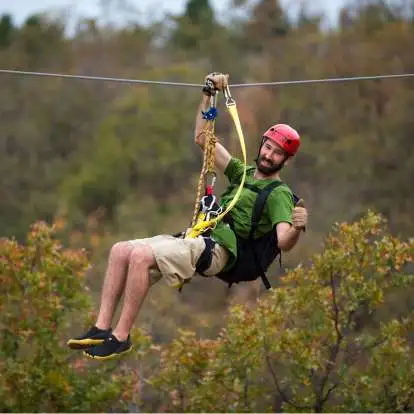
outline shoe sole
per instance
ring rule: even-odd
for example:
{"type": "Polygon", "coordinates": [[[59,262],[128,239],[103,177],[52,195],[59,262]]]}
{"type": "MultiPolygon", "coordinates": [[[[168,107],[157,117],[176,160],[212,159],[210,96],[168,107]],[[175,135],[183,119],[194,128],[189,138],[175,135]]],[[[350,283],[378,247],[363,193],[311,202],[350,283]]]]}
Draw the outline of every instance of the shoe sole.
{"type": "Polygon", "coordinates": [[[119,353],[114,353],[108,356],[103,356],[105,357],[99,356],[94,356],[84,351],[83,354],[87,357],[91,359],[100,360],[100,361],[114,359],[125,355],[132,351],[133,347],[132,346],[126,350],[119,353]]]}
{"type": "Polygon", "coordinates": [[[67,343],[68,347],[72,349],[85,349],[90,347],[96,345],[102,344],[104,341],[104,339],[95,339],[88,338],[79,340],[74,339],[70,339],[67,343]]]}

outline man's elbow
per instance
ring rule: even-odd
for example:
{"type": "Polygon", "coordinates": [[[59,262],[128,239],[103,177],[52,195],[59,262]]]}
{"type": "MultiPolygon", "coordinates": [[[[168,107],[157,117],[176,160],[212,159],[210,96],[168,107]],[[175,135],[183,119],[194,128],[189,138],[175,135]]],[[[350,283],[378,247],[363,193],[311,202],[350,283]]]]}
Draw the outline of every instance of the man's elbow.
{"type": "Polygon", "coordinates": [[[201,133],[197,133],[197,131],[194,136],[194,140],[195,144],[196,144],[202,149],[204,149],[204,138],[201,133]]]}
{"type": "Polygon", "coordinates": [[[287,243],[283,242],[279,242],[278,245],[279,249],[283,252],[288,252],[293,249],[294,245],[294,244],[287,243]]]}
{"type": "Polygon", "coordinates": [[[279,249],[283,252],[288,252],[294,248],[297,243],[298,240],[296,239],[288,238],[290,237],[285,238],[281,237],[278,241],[278,245],[279,249]]]}
{"type": "Polygon", "coordinates": [[[289,224],[282,223],[278,226],[283,226],[286,228],[279,228],[277,234],[278,242],[278,246],[281,251],[287,252],[293,249],[297,243],[299,239],[300,231],[295,229],[289,224]]]}

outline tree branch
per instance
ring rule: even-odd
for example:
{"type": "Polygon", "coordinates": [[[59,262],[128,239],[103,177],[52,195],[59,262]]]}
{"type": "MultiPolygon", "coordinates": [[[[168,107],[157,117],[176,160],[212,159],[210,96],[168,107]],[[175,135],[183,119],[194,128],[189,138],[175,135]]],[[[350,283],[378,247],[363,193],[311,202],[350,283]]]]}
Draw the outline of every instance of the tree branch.
{"type": "Polygon", "coordinates": [[[412,406],[410,401],[414,398],[414,387],[412,387],[412,391],[408,394],[407,398],[407,402],[403,404],[403,411],[405,412],[409,412],[409,410],[412,410],[414,406],[414,403],[412,406]]]}
{"type": "Polygon", "coordinates": [[[14,264],[10,256],[6,256],[6,258],[9,264],[10,268],[10,272],[17,284],[23,293],[25,292],[25,287],[24,283],[20,280],[14,268],[14,264]]]}
{"type": "MultiPolygon", "coordinates": [[[[178,387],[177,387],[179,395],[181,407],[181,412],[185,413],[185,404],[184,399],[185,397],[183,392],[182,385],[180,380],[178,380],[178,387]]],[[[179,378],[178,372],[179,370],[177,363],[176,365],[176,369],[177,377],[179,378]]]]}
{"type": "Polygon", "coordinates": [[[325,396],[322,401],[322,405],[326,403],[328,400],[331,393],[338,387],[340,383],[338,382],[334,382],[330,388],[328,390],[325,396]]]}
{"type": "Polygon", "coordinates": [[[330,348],[330,354],[325,369],[325,371],[319,383],[315,388],[316,400],[315,411],[320,411],[323,409],[323,405],[327,402],[331,393],[339,385],[335,383],[332,387],[331,386],[323,397],[324,390],[331,374],[332,370],[335,365],[343,339],[339,324],[339,318],[340,310],[337,301],[337,294],[335,284],[334,272],[331,269],[330,279],[330,283],[332,294],[333,318],[336,335],[336,341],[330,348]]]}
{"type": "Polygon", "coordinates": [[[334,275],[332,271],[331,270],[330,278],[330,282],[332,294],[332,300],[334,313],[333,318],[335,326],[335,330],[337,335],[337,343],[342,340],[342,334],[339,327],[339,311],[340,313],[339,307],[337,303],[337,295],[335,285],[334,275]]]}
{"type": "Polygon", "coordinates": [[[245,370],[245,374],[244,391],[244,404],[246,412],[249,410],[248,392],[249,384],[247,371],[247,367],[245,370]]]}
{"type": "Polygon", "coordinates": [[[284,402],[290,405],[296,409],[303,409],[308,410],[313,407],[309,405],[298,405],[294,403],[292,399],[288,397],[286,393],[282,388],[278,380],[276,373],[274,369],[270,358],[268,345],[266,339],[266,335],[263,335],[263,346],[265,355],[265,359],[268,367],[276,389],[281,396],[284,402]]]}

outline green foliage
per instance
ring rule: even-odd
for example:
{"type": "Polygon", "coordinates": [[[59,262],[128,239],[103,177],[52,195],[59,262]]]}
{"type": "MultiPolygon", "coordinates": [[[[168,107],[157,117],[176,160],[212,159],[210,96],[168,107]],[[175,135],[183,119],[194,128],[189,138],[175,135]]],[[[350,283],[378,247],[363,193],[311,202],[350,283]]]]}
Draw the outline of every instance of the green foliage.
{"type": "MultiPolygon", "coordinates": [[[[209,1],[189,1],[182,15],[174,17],[177,24],[171,28],[170,21],[149,21],[144,25],[130,23],[123,28],[107,27],[98,20],[80,22],[72,38],[65,36],[65,22],[32,15],[21,27],[14,27],[9,46],[0,50],[0,64],[29,70],[33,66],[44,71],[201,82],[205,74],[213,70],[230,72],[232,82],[280,80],[358,74],[412,72],[414,62],[409,50],[414,40],[410,16],[396,5],[388,6],[378,0],[343,10],[349,17],[348,25],[340,26],[337,31],[322,31],[303,7],[294,25],[289,20],[287,11],[276,1],[237,1],[218,24],[209,1]],[[181,46],[174,41],[175,29],[193,41],[193,46],[181,46]],[[358,30],[367,15],[379,23],[374,30],[358,30]]],[[[50,220],[59,208],[67,207],[87,213],[99,206],[115,211],[138,186],[162,205],[174,193],[182,178],[192,176],[200,166],[190,144],[197,95],[190,89],[132,88],[112,83],[81,82],[47,78],[11,78],[1,75],[2,90],[0,174],[7,177],[0,185],[2,197],[0,230],[2,234],[23,238],[28,225],[37,219],[50,220]],[[144,183],[160,172],[145,144],[161,137],[158,119],[163,121],[163,159],[175,158],[175,163],[163,162],[165,169],[180,171],[171,188],[159,183],[153,188],[144,183]],[[146,135],[141,147],[132,137],[146,135]]],[[[249,159],[254,157],[260,135],[266,126],[278,121],[291,122],[301,133],[304,143],[293,165],[283,172],[285,178],[306,200],[312,211],[313,230],[323,235],[337,219],[352,219],[370,208],[375,208],[389,219],[393,229],[408,234],[412,228],[410,216],[413,206],[410,188],[414,165],[411,152],[413,89],[410,79],[321,85],[307,87],[234,90],[248,142],[249,159]]],[[[235,153],[229,120],[219,102],[218,134],[235,153]]]]}
{"type": "Polygon", "coordinates": [[[408,10],[404,10],[404,6],[398,4],[398,2],[395,4],[388,4],[382,1],[369,1],[358,5],[356,2],[354,7],[346,8],[342,9],[342,22],[346,21],[348,27],[352,25],[354,29],[360,30],[366,33],[371,33],[384,28],[387,24],[406,20],[408,10]]]}
{"type": "Polygon", "coordinates": [[[173,18],[176,26],[172,33],[172,42],[177,47],[190,50],[198,50],[201,46],[204,50],[206,41],[209,40],[212,36],[216,27],[218,26],[215,20],[214,11],[211,6],[209,0],[188,0],[184,15],[173,18]]]}
{"type": "Polygon", "coordinates": [[[261,0],[254,5],[251,15],[251,19],[246,23],[246,39],[247,45],[254,51],[266,54],[270,52],[274,49],[274,43],[277,39],[287,35],[290,29],[290,23],[287,14],[282,8],[279,1],[275,0],[261,0]]]}
{"type": "Polygon", "coordinates": [[[26,70],[33,70],[42,68],[45,63],[53,61],[56,49],[64,49],[59,52],[61,53],[65,50],[64,25],[58,20],[47,20],[44,16],[38,15],[31,15],[26,20],[23,26],[16,37],[16,43],[26,58],[26,70]]]}
{"type": "Polygon", "coordinates": [[[211,25],[214,21],[214,12],[210,4],[209,0],[188,0],[186,7],[185,13],[184,15],[190,20],[192,24],[200,24],[211,25]]]}
{"type": "Polygon", "coordinates": [[[414,324],[413,313],[408,313],[398,320],[391,315],[379,324],[370,323],[370,319],[384,304],[384,298],[393,286],[414,287],[414,275],[406,272],[414,260],[414,240],[403,242],[390,235],[381,216],[370,212],[354,224],[340,224],[327,239],[324,252],[314,257],[309,268],[299,266],[284,277],[282,285],[261,302],[254,312],[242,306],[233,307],[228,317],[227,326],[216,340],[199,340],[190,332],[184,332],[161,353],[161,369],[151,382],[163,390],[169,398],[169,410],[185,412],[234,412],[280,411],[305,412],[362,412],[371,411],[392,412],[409,411],[414,408],[414,368],[408,335],[414,324]]]}
{"type": "MultiPolygon", "coordinates": [[[[85,273],[89,266],[85,252],[65,248],[57,241],[53,239],[53,229],[40,222],[33,226],[27,237],[27,243],[23,245],[9,239],[2,240],[0,247],[0,310],[2,317],[0,328],[0,369],[2,373],[0,380],[0,412],[86,412],[103,411],[111,407],[124,410],[127,402],[131,398],[136,379],[117,364],[98,365],[90,364],[66,347],[71,318],[75,315],[78,321],[90,312],[90,296],[85,284],[85,273]]],[[[146,337],[134,332],[136,342],[142,346],[141,353],[145,350],[146,337]]],[[[84,329],[84,325],[76,325],[76,330],[84,329]]]]}
{"type": "Polygon", "coordinates": [[[13,33],[14,33],[15,28],[13,24],[13,20],[11,15],[5,14],[3,14],[0,19],[0,48],[3,47],[8,47],[11,42],[13,33]]]}
{"type": "MultiPolygon", "coordinates": [[[[192,152],[188,142],[192,141],[190,124],[194,115],[187,108],[188,94],[184,91],[159,90],[151,93],[145,89],[140,89],[133,94],[127,93],[114,102],[112,114],[103,121],[95,138],[83,151],[85,160],[78,171],[66,179],[62,186],[62,193],[71,205],[88,214],[100,207],[105,208],[111,218],[115,208],[120,205],[129,195],[132,190],[141,194],[149,192],[162,200],[166,198],[166,188],[171,192],[179,189],[186,180],[184,167],[190,164],[192,152]],[[182,101],[182,105],[175,104],[182,101]],[[159,179],[154,180],[157,175],[159,179]]],[[[165,76],[182,76],[180,69],[159,72],[165,76]]]]}

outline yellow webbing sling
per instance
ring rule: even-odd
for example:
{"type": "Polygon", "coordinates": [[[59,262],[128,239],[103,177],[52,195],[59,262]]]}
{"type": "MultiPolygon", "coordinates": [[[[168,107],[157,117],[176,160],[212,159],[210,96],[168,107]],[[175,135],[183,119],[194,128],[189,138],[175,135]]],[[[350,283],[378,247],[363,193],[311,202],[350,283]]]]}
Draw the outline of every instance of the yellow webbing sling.
{"type": "Polygon", "coordinates": [[[242,178],[239,186],[233,198],[224,211],[216,217],[210,220],[197,222],[185,236],[187,238],[194,238],[200,235],[207,230],[215,227],[218,222],[234,207],[240,197],[245,182],[247,161],[245,141],[239,117],[235,100],[231,97],[228,85],[224,91],[226,99],[225,106],[226,104],[227,109],[231,116],[236,129],[242,152],[242,159],[244,167],[242,178]]]}

